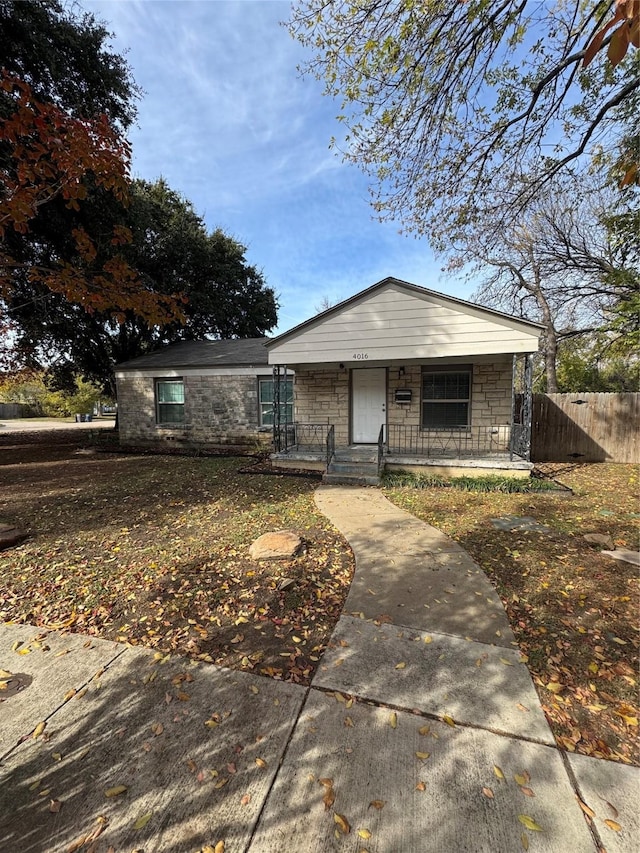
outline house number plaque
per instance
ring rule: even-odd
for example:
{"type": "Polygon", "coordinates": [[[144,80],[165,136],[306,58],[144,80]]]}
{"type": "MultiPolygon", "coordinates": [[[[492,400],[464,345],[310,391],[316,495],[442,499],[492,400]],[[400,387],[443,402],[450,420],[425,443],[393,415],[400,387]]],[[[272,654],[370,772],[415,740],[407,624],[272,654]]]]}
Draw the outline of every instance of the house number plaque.
{"type": "Polygon", "coordinates": [[[368,353],[364,352],[358,352],[353,354],[353,359],[356,360],[367,360],[369,356],[368,353]]]}

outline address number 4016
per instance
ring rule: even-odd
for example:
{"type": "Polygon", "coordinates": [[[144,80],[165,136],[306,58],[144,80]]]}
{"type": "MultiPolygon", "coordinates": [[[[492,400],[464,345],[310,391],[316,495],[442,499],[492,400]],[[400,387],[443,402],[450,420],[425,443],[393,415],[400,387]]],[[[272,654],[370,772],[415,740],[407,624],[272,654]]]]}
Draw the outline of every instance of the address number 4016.
{"type": "Polygon", "coordinates": [[[369,357],[368,353],[362,352],[358,352],[353,354],[353,359],[356,360],[367,360],[369,357]]]}

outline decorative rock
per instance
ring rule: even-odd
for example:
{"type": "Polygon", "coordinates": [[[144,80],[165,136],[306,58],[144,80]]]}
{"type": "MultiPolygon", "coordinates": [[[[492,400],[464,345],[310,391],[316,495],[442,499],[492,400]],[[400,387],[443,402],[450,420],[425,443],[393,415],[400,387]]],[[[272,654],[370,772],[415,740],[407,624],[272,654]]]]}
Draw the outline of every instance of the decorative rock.
{"type": "Polygon", "coordinates": [[[589,533],[583,535],[583,539],[589,543],[598,545],[608,549],[613,550],[615,546],[612,538],[609,534],[589,533]]]}
{"type": "Polygon", "coordinates": [[[252,543],[249,549],[249,554],[252,559],[259,560],[282,559],[290,558],[298,555],[303,548],[303,540],[298,534],[290,530],[283,530],[264,534],[252,543]]]}
{"type": "Polygon", "coordinates": [[[8,524],[0,524],[0,551],[4,550],[20,543],[28,537],[28,533],[13,526],[8,524]]]}
{"type": "Polygon", "coordinates": [[[277,587],[278,591],[285,591],[292,587],[296,584],[296,580],[292,578],[284,578],[279,582],[277,587]]]}

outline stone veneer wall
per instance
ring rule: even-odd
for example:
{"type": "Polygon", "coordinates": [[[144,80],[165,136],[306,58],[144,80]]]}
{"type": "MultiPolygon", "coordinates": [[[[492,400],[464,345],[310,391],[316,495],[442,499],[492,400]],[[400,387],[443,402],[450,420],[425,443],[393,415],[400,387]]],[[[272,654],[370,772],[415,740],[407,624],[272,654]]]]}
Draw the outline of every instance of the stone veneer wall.
{"type": "Polygon", "coordinates": [[[258,441],[269,443],[272,439],[271,429],[259,431],[258,415],[257,376],[246,375],[202,376],[183,376],[185,392],[185,423],[180,425],[157,425],[156,420],[154,386],[154,378],[128,376],[118,379],[118,416],[120,443],[127,444],[173,442],[180,444],[240,444],[258,441]]]}
{"type": "Polygon", "coordinates": [[[349,425],[349,371],[345,369],[297,368],[294,381],[295,409],[295,420],[301,423],[330,424],[335,425],[335,440],[337,446],[346,446],[349,441],[348,429],[349,425]]]}
{"type": "MultiPolygon", "coordinates": [[[[349,443],[349,370],[314,368],[310,369],[298,368],[295,378],[295,420],[304,423],[334,423],[336,430],[336,444],[341,447],[349,443]]],[[[512,359],[510,355],[491,363],[473,364],[471,411],[472,427],[482,427],[509,426],[511,417],[512,359]]],[[[389,367],[388,372],[388,389],[387,412],[388,423],[420,426],[421,414],[421,378],[423,365],[419,364],[406,364],[404,376],[399,376],[399,367],[389,367]],[[411,404],[395,404],[395,389],[410,388],[413,393],[411,404]]]]}
{"type": "MultiPolygon", "coordinates": [[[[471,401],[471,427],[484,426],[510,425],[511,416],[512,356],[507,356],[504,360],[473,365],[471,401]]],[[[405,365],[405,376],[398,376],[398,368],[390,368],[388,375],[388,423],[420,426],[421,416],[421,385],[422,365],[405,365]],[[395,403],[395,392],[396,388],[410,388],[414,394],[410,405],[395,403]]],[[[452,370],[457,369],[454,363],[452,370]]]]}

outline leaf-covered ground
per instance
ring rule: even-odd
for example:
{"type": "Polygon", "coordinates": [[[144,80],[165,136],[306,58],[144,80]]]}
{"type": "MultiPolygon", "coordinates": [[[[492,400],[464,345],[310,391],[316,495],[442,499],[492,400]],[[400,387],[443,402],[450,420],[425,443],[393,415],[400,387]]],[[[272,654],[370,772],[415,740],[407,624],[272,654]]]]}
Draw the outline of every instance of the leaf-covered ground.
{"type": "Polygon", "coordinates": [[[630,465],[586,464],[544,466],[545,472],[572,489],[571,493],[504,494],[498,493],[471,493],[450,489],[388,489],[388,498],[457,540],[485,570],[501,595],[517,640],[526,657],[544,709],[559,745],[568,750],[640,765],[638,683],[638,668],[640,593],[638,568],[609,558],[600,554],[603,546],[589,544],[582,536],[589,533],[609,534],[618,548],[637,550],[639,546],[640,518],[638,467],[630,465]],[[552,532],[505,532],[495,529],[490,519],[508,515],[529,516],[550,528],[552,532]]]}
{"type": "Polygon", "coordinates": [[[82,449],[83,437],[66,433],[0,435],[0,520],[28,529],[32,537],[19,547],[1,553],[0,618],[97,635],[301,683],[308,683],[341,611],[353,571],[352,554],[345,542],[315,507],[312,494],[318,481],[297,477],[238,473],[251,460],[235,458],[197,458],[96,453],[82,449]],[[255,562],[248,557],[248,547],[260,534],[284,528],[294,529],[305,539],[306,549],[302,556],[287,561],[255,562]],[[278,591],[284,578],[286,590],[278,591]]]}

